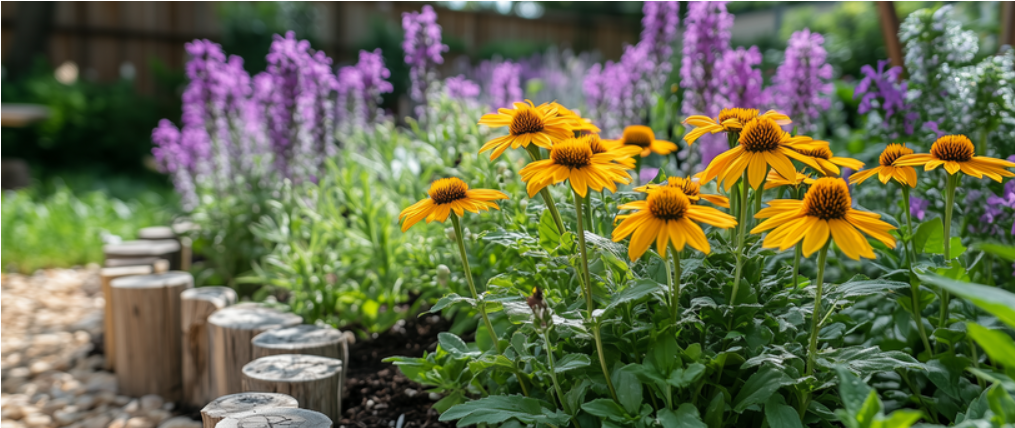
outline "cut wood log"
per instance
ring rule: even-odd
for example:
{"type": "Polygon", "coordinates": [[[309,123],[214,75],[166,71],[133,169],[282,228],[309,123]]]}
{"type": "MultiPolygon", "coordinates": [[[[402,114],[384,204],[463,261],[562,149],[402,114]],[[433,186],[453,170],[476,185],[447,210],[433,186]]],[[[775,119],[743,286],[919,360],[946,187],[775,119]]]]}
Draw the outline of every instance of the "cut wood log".
{"type": "Polygon", "coordinates": [[[341,360],[343,367],[340,379],[344,392],[345,380],[345,373],[348,369],[348,344],[345,333],[328,326],[304,325],[295,326],[266,331],[254,337],[252,341],[254,359],[270,355],[289,354],[315,355],[341,360]]]}
{"type": "Polygon", "coordinates": [[[183,390],[183,399],[185,403],[196,407],[203,406],[216,397],[209,369],[211,355],[207,327],[208,316],[217,311],[237,302],[237,295],[235,291],[227,287],[214,286],[188,289],[181,294],[182,360],[183,390]]]}
{"type": "Polygon", "coordinates": [[[150,265],[154,267],[157,263],[161,265],[161,261],[165,262],[165,266],[168,268],[168,261],[157,257],[141,257],[137,258],[128,258],[124,259],[116,258],[105,259],[104,266],[107,267],[137,266],[140,265],[150,265]]]}
{"type": "Polygon", "coordinates": [[[112,372],[115,368],[115,347],[114,338],[115,334],[114,327],[113,301],[111,287],[111,282],[118,278],[134,275],[147,275],[153,273],[152,265],[139,265],[135,266],[109,267],[100,270],[100,280],[104,302],[104,329],[103,333],[104,339],[105,368],[112,372]]]}
{"type": "Polygon", "coordinates": [[[167,401],[179,401],[182,389],[181,356],[182,335],[179,327],[181,323],[181,292],[193,286],[193,278],[188,272],[172,271],[167,273],[124,277],[111,281],[111,292],[113,303],[114,339],[116,374],[119,394],[136,397],[151,394],[159,395],[167,401]]]}
{"type": "Polygon", "coordinates": [[[103,247],[104,254],[106,259],[121,259],[144,258],[152,257],[170,260],[170,268],[174,270],[179,270],[179,266],[173,262],[180,250],[181,246],[180,242],[174,239],[163,239],[161,240],[143,240],[127,241],[116,244],[108,244],[103,247]]]}
{"type": "Polygon", "coordinates": [[[336,359],[311,355],[282,354],[268,356],[257,359],[245,365],[242,370],[244,392],[276,392],[290,395],[298,400],[302,408],[319,411],[335,422],[341,418],[341,401],[342,387],[341,382],[342,362],[336,359]]]}
{"type": "Polygon", "coordinates": [[[204,407],[201,412],[203,428],[212,428],[225,418],[242,414],[263,412],[283,408],[289,408],[294,409],[299,407],[298,402],[294,397],[285,394],[275,393],[252,392],[246,393],[232,394],[217,398],[204,407]]]}
{"type": "Polygon", "coordinates": [[[325,415],[311,410],[301,409],[275,408],[259,412],[249,412],[228,417],[215,426],[219,428],[275,428],[279,427],[290,428],[332,428],[334,423],[325,415]]]}
{"type": "Polygon", "coordinates": [[[220,396],[242,392],[242,366],[253,360],[253,349],[251,341],[254,336],[268,330],[297,325],[302,322],[302,317],[289,313],[285,313],[256,304],[241,304],[216,311],[208,319],[208,332],[212,358],[210,368],[216,395],[220,396]]]}
{"type": "Polygon", "coordinates": [[[145,227],[138,231],[138,239],[143,240],[176,240],[180,245],[180,249],[173,254],[173,259],[171,259],[172,269],[188,271],[190,268],[192,256],[191,247],[191,239],[177,233],[175,227],[164,226],[145,227]]]}

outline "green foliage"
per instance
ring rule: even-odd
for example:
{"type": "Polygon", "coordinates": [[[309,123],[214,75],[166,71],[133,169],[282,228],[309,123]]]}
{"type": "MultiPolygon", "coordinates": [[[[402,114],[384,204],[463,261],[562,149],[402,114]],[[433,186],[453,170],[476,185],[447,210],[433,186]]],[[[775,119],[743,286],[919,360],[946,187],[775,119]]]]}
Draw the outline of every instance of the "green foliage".
{"type": "Polygon", "coordinates": [[[152,192],[142,193],[134,199],[126,201],[112,197],[101,191],[77,193],[58,183],[52,193],[45,193],[39,187],[4,192],[2,198],[2,265],[5,270],[29,273],[41,268],[71,266],[103,262],[102,248],[105,239],[133,239],[141,227],[168,224],[173,212],[173,204],[162,195],[152,192]]]}

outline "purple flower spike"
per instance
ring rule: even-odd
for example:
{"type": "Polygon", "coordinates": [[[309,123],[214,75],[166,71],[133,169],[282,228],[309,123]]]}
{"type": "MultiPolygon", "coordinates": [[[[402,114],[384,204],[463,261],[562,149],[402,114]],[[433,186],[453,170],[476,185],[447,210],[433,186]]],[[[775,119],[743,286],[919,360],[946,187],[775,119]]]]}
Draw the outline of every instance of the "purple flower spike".
{"type": "Polygon", "coordinates": [[[926,210],[929,206],[929,201],[915,196],[910,196],[910,215],[920,221],[924,219],[926,215],[926,210]]]}
{"type": "Polygon", "coordinates": [[[402,14],[402,25],[405,35],[402,46],[405,53],[405,61],[410,67],[410,76],[412,83],[411,96],[413,100],[420,104],[425,104],[428,89],[435,78],[433,70],[435,65],[443,63],[442,53],[448,50],[448,46],[441,43],[442,37],[441,28],[437,23],[437,15],[430,5],[424,5],[421,12],[408,12],[402,14]]]}
{"type": "Polygon", "coordinates": [[[827,53],[823,46],[824,39],[822,35],[806,29],[793,33],[788,43],[783,63],[779,66],[775,75],[772,99],[781,112],[789,115],[792,119],[801,121],[805,130],[813,130],[813,123],[831,104],[830,95],[834,87],[830,82],[833,73],[831,65],[826,63],[827,53]]]}
{"type": "Polygon", "coordinates": [[[719,84],[718,91],[724,107],[760,108],[763,102],[762,97],[762,88],[763,80],[760,68],[762,57],[756,45],[746,49],[740,47],[735,50],[729,50],[724,53],[716,66],[716,75],[719,84]]]}

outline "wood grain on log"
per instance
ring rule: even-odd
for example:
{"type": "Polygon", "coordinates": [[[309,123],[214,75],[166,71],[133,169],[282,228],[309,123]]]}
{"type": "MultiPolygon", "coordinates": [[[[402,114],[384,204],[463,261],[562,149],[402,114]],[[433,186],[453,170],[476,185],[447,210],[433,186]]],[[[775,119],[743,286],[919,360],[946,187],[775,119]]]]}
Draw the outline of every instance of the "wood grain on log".
{"type": "Polygon", "coordinates": [[[111,281],[111,292],[113,303],[114,339],[116,375],[120,395],[141,396],[148,394],[156,394],[168,401],[176,401],[180,399],[182,383],[181,368],[181,292],[193,286],[193,278],[188,272],[172,271],[167,273],[124,277],[111,281]]]}
{"type": "Polygon", "coordinates": [[[315,411],[303,409],[270,409],[262,412],[253,412],[231,416],[221,421],[216,427],[223,428],[330,428],[334,426],[327,416],[315,411]]]}
{"type": "Polygon", "coordinates": [[[341,399],[342,387],[341,382],[342,362],[337,359],[310,355],[282,354],[259,358],[245,365],[242,370],[244,391],[278,392],[293,396],[299,401],[302,408],[318,411],[326,415],[333,421],[339,420],[341,416],[341,399]]]}
{"type": "Polygon", "coordinates": [[[254,336],[268,330],[297,325],[302,322],[302,317],[289,313],[285,313],[256,304],[241,304],[216,311],[208,319],[208,332],[212,358],[210,367],[216,394],[220,396],[242,392],[242,366],[254,359],[251,341],[254,336]]]}
{"type": "Polygon", "coordinates": [[[173,269],[183,270],[186,271],[190,269],[192,256],[191,243],[191,239],[184,236],[180,236],[173,227],[165,226],[154,226],[140,229],[138,232],[138,239],[143,240],[176,240],[180,245],[180,249],[173,253],[172,265],[173,269]]]}
{"type": "Polygon", "coordinates": [[[329,326],[304,325],[295,326],[267,331],[254,337],[252,343],[254,351],[253,355],[255,359],[263,356],[285,354],[295,354],[314,355],[337,359],[342,362],[343,368],[340,380],[344,391],[345,381],[345,374],[348,369],[348,344],[346,335],[342,332],[329,326]]]}
{"type": "Polygon", "coordinates": [[[201,411],[203,428],[214,428],[217,423],[230,416],[249,413],[262,412],[279,408],[299,408],[298,401],[293,397],[285,394],[275,393],[251,392],[247,393],[232,394],[217,398],[205,406],[201,411]]]}
{"type": "Polygon", "coordinates": [[[237,302],[237,294],[229,287],[196,287],[186,290],[181,294],[182,360],[183,390],[183,399],[185,403],[194,406],[203,406],[216,397],[209,368],[211,356],[207,327],[207,319],[214,312],[237,302]]]}
{"type": "Polygon", "coordinates": [[[100,279],[104,303],[104,345],[105,365],[106,369],[112,371],[115,367],[115,347],[114,338],[115,334],[111,282],[115,279],[132,275],[147,275],[152,273],[152,266],[148,265],[141,265],[137,266],[109,267],[100,270],[100,279]]]}
{"type": "Polygon", "coordinates": [[[170,269],[179,270],[180,266],[175,262],[178,258],[181,247],[181,243],[174,239],[163,239],[161,240],[143,240],[127,241],[116,244],[108,244],[103,247],[104,254],[106,259],[122,259],[155,257],[170,260],[170,269]]]}

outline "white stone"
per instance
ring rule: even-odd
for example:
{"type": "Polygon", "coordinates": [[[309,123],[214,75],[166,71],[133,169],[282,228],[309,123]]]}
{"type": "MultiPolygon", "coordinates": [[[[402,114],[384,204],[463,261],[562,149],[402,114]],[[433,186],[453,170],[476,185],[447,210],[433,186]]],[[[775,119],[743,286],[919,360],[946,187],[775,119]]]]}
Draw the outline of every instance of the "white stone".
{"type": "Polygon", "coordinates": [[[140,397],[140,405],[141,409],[147,411],[151,410],[158,409],[163,405],[164,401],[161,396],[151,394],[140,397]]]}
{"type": "Polygon", "coordinates": [[[48,427],[53,424],[53,419],[49,415],[38,413],[24,418],[22,422],[27,426],[31,428],[41,428],[48,427]]]}
{"type": "Polygon", "coordinates": [[[179,416],[177,417],[169,418],[158,425],[158,428],[202,428],[202,422],[200,421],[193,420],[184,416],[179,416]]]}
{"type": "Polygon", "coordinates": [[[155,424],[147,418],[143,417],[133,417],[128,420],[125,426],[127,428],[155,428],[155,424]]]}

